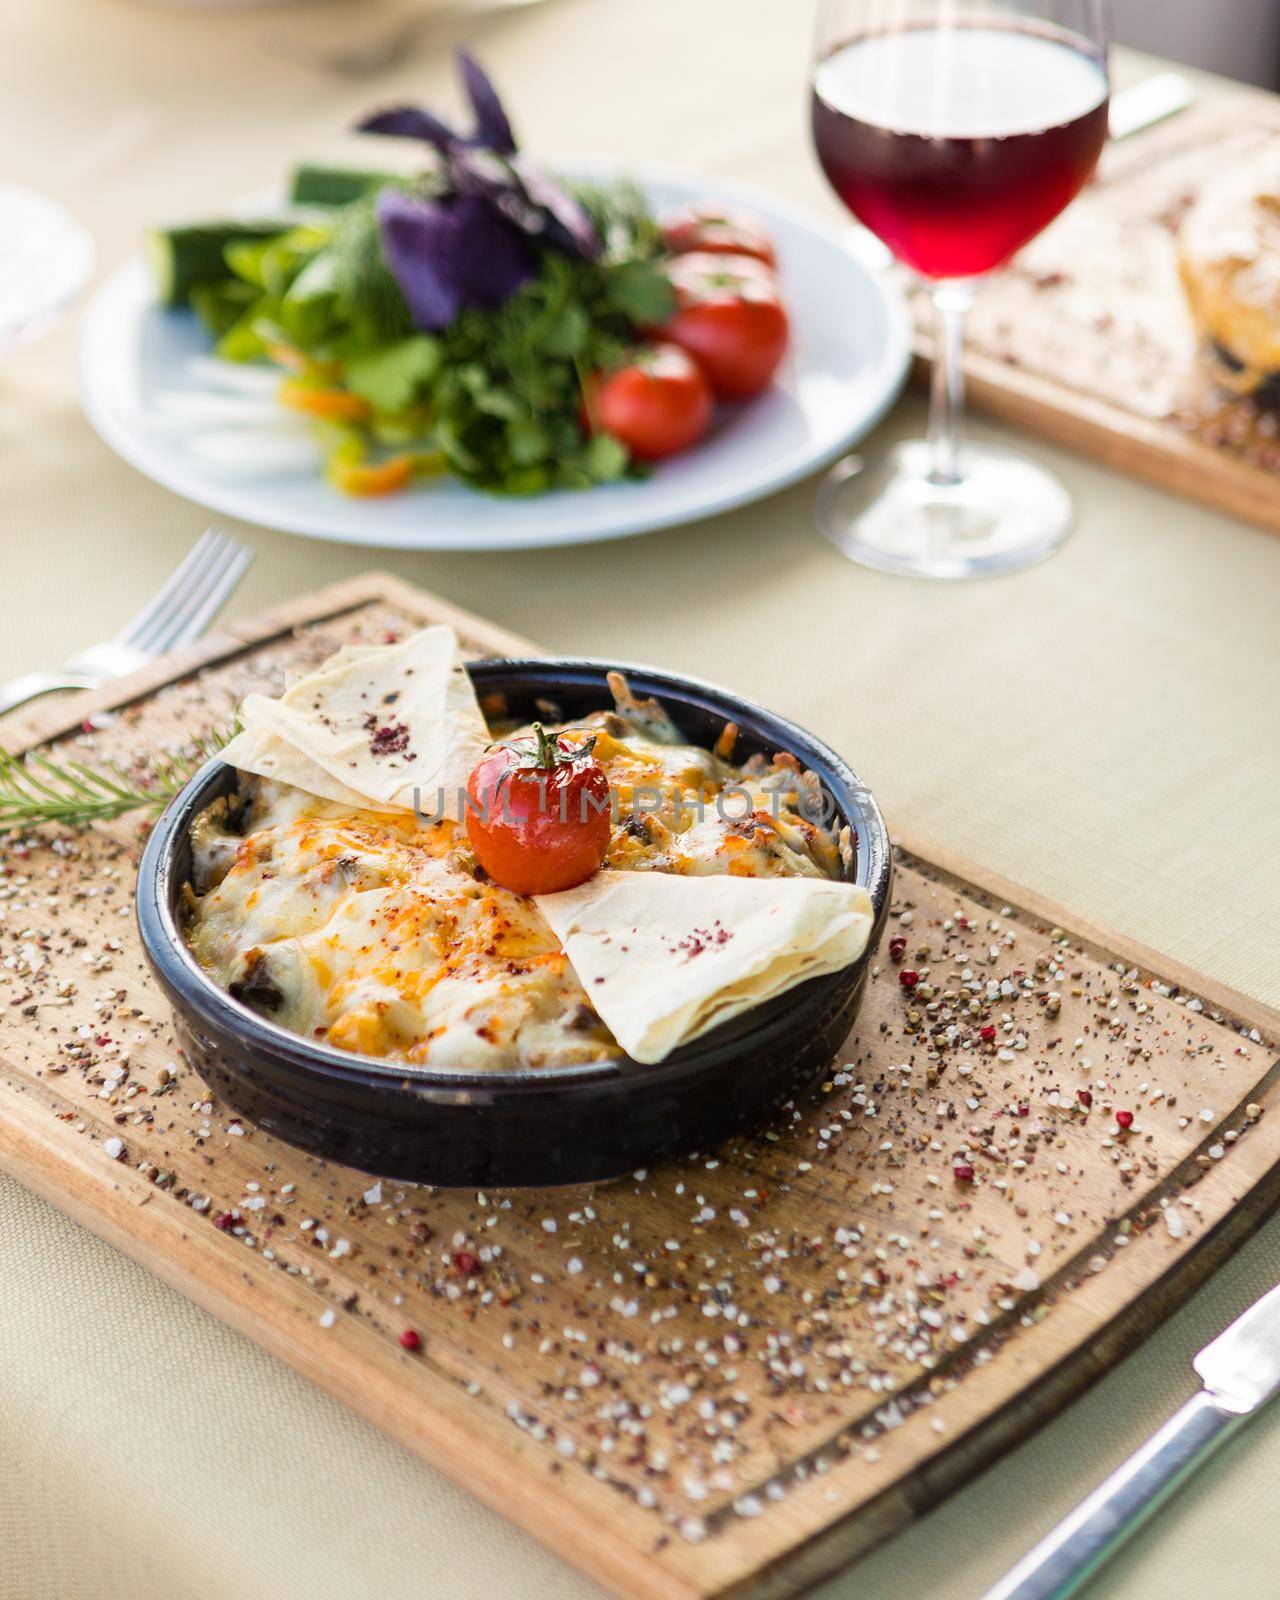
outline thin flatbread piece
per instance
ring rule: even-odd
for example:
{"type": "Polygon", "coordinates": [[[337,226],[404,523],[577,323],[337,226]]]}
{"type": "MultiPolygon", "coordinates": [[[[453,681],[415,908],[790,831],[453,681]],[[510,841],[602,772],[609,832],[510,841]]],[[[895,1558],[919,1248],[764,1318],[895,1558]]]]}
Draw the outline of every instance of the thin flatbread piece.
{"type": "Polygon", "coordinates": [[[292,684],[278,700],[250,694],[242,709],[243,730],[223,752],[224,758],[241,770],[276,779],[324,798],[384,811],[458,814],[457,796],[491,739],[467,672],[457,661],[457,639],[452,629],[442,625],[421,630],[392,645],[345,647],[313,673],[292,684]]]}
{"type": "Polygon", "coordinates": [[[604,871],[574,889],[535,898],[537,907],[563,946],[592,1004],[624,1050],[637,1062],[657,1063],[682,1044],[814,976],[842,969],[863,954],[873,925],[873,909],[865,888],[844,882],[797,877],[687,876],[657,871],[604,871]]]}

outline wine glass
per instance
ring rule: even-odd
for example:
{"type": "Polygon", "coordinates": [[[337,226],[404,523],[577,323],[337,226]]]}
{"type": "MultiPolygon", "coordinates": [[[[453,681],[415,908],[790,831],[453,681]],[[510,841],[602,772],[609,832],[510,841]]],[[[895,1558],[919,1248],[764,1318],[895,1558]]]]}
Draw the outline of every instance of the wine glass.
{"type": "Polygon", "coordinates": [[[935,324],[928,438],[903,444],[864,471],[855,457],[839,464],[824,483],[818,503],[822,530],[852,559],[883,570],[948,578],[1015,570],[1049,555],[1071,529],[1071,502],[1059,479],[1017,452],[962,441],[964,320],[983,276],[1000,266],[1058,215],[1086,183],[1106,139],[1109,95],[1107,0],[820,0],[812,90],[812,123],[817,155],[831,184],[853,215],[931,287],[935,324]]]}
{"type": "Polygon", "coordinates": [[[94,252],[90,236],[62,205],[48,197],[17,185],[0,182],[0,353],[41,334],[75,299],[90,276],[94,252]]]}

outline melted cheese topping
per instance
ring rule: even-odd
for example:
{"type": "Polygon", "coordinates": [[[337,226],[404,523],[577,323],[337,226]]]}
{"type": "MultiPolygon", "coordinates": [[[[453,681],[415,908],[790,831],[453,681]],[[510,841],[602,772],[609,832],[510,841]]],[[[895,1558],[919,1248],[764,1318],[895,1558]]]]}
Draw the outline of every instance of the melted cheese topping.
{"type": "MultiPolygon", "coordinates": [[[[290,1030],[357,1053],[423,1066],[497,1070],[608,1060],[620,1053],[534,903],[485,879],[458,825],[354,810],[266,780],[251,779],[241,807],[216,802],[193,827],[194,884],[188,901],[189,943],[204,969],[230,993],[290,1030]]],[[[644,707],[631,705],[629,717],[611,711],[586,720],[597,732],[595,753],[619,799],[606,865],[620,870],[838,877],[840,852],[829,832],[800,815],[801,799],[815,782],[788,757],[738,768],[711,752],[672,741],[675,731],[644,707]]]]}

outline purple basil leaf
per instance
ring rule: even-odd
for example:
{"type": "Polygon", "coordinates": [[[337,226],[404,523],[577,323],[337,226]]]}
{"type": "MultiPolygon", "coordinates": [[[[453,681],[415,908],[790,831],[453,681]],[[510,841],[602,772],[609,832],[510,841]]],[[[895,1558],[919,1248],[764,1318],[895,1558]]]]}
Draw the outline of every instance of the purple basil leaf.
{"type": "Polygon", "coordinates": [[[385,189],[378,195],[377,210],[383,252],[417,325],[435,332],[446,327],[463,308],[496,309],[533,273],[534,259],[525,238],[481,197],[461,195],[438,201],[417,198],[397,189],[385,189]]]}
{"type": "Polygon", "coordinates": [[[432,144],[445,151],[457,138],[453,130],[429,112],[413,106],[401,106],[374,113],[357,124],[357,131],[389,136],[415,138],[432,144]]]}
{"type": "Polygon", "coordinates": [[[547,173],[523,155],[515,155],[511,163],[521,182],[528,200],[542,211],[548,220],[546,240],[568,254],[591,260],[601,253],[602,243],[590,218],[580,203],[547,173]]]}
{"type": "Polygon", "coordinates": [[[395,107],[372,115],[360,124],[361,131],[420,139],[436,147],[443,158],[443,179],[450,194],[430,207],[426,202],[379,201],[385,253],[420,326],[440,327],[452,319],[460,305],[498,305],[530,269],[532,250],[520,238],[583,260],[596,257],[602,244],[585,210],[559,183],[517,152],[511,126],[489,79],[470,56],[459,50],[458,64],[476,121],[475,134],[463,137],[429,112],[413,107],[395,107]],[[456,252],[456,264],[428,261],[433,251],[456,252]]]}
{"type": "Polygon", "coordinates": [[[533,235],[540,231],[541,223],[535,207],[531,205],[508,160],[485,147],[455,148],[449,154],[449,174],[458,193],[484,200],[524,232],[533,235]]]}
{"type": "Polygon", "coordinates": [[[563,188],[523,156],[501,157],[487,148],[462,149],[455,146],[448,154],[452,180],[459,193],[483,199],[536,243],[555,248],[568,255],[587,259],[597,256],[602,245],[585,211],[563,188]]]}
{"type": "Polygon", "coordinates": [[[514,154],[517,147],[510,123],[491,81],[471,56],[463,50],[457,50],[456,57],[466,92],[470,101],[476,121],[475,135],[466,142],[487,146],[503,154],[514,154]]]}
{"type": "Polygon", "coordinates": [[[463,136],[430,112],[414,106],[395,107],[371,115],[358,124],[358,131],[420,139],[444,150],[453,145],[484,146],[506,155],[514,154],[516,146],[510,123],[491,82],[472,57],[459,49],[457,60],[476,123],[474,134],[463,136]]]}

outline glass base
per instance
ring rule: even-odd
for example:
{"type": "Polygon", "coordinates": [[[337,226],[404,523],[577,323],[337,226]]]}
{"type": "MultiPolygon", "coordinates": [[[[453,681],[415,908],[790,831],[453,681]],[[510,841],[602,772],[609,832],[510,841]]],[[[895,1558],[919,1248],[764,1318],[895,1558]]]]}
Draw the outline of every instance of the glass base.
{"type": "Polygon", "coordinates": [[[929,479],[930,451],[924,440],[901,444],[868,466],[855,456],[838,463],[822,483],[817,509],[820,529],[849,559],[883,571],[945,579],[977,577],[1019,570],[1049,556],[1067,536],[1072,524],[1071,499],[1058,477],[1015,452],[982,445],[965,445],[961,457],[962,480],[955,484],[936,484],[929,479]]]}

